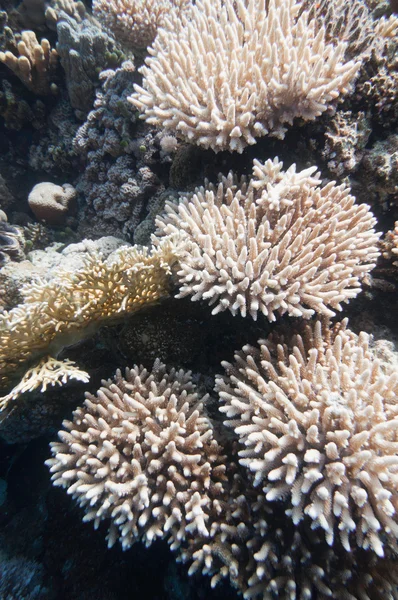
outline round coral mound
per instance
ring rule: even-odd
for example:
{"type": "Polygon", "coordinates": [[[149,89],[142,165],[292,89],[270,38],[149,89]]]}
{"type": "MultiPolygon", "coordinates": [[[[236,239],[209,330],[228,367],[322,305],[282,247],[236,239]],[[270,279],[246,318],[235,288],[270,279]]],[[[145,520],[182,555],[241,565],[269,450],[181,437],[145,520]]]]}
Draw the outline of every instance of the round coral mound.
{"type": "Polygon", "coordinates": [[[192,300],[207,300],[213,307],[213,314],[227,310],[233,314],[250,315],[254,320],[261,312],[270,321],[275,321],[279,314],[308,318],[315,313],[332,316],[335,310],[342,310],[341,303],[357,296],[362,278],[373,268],[379,252],[377,246],[378,237],[373,228],[376,222],[367,205],[357,205],[348,187],[330,182],[323,188],[315,166],[297,173],[295,165],[284,171],[283,164],[276,159],[264,162],[254,161],[252,178],[248,181],[243,177],[239,182],[233,174],[220,178],[219,186],[208,185],[181,199],[179,204],[167,202],[165,214],[157,219],[158,235],[178,234],[185,242],[186,248],[180,259],[179,281],[180,287],[179,297],[192,296],[192,300]]]}
{"type": "Polygon", "coordinates": [[[74,412],[73,421],[63,422],[65,430],[58,433],[61,441],[50,444],[54,458],[48,460],[54,484],[65,488],[86,511],[84,521],[94,520],[96,527],[104,519],[110,520],[108,542],[110,547],[119,537],[123,547],[128,549],[136,540],[144,540],[147,546],[157,537],[168,537],[173,547],[177,547],[188,531],[193,535],[209,536],[206,524],[213,499],[222,491],[225,468],[225,460],[213,435],[212,425],[203,411],[203,403],[207,397],[199,398],[189,372],[169,370],[157,360],[151,372],[135,365],[131,370],[127,369],[125,379],[118,370],[114,383],[106,380],[96,395],[87,394],[85,405],[74,412]]]}
{"type": "Polygon", "coordinates": [[[383,557],[386,546],[396,551],[398,532],[398,382],[396,366],[378,357],[368,335],[363,332],[358,336],[346,328],[345,322],[330,329],[317,321],[306,325],[302,335],[275,336],[259,341],[260,348],[248,346],[235,355],[235,364],[223,363],[228,377],[217,379],[216,388],[225,405],[220,409],[229,417],[225,424],[234,428],[242,446],[240,462],[254,474],[254,484],[262,487],[268,501],[287,501],[287,511],[296,525],[308,516],[315,527],[324,530],[327,543],[331,546],[338,537],[348,552],[351,545],[365,548],[383,557]]]}

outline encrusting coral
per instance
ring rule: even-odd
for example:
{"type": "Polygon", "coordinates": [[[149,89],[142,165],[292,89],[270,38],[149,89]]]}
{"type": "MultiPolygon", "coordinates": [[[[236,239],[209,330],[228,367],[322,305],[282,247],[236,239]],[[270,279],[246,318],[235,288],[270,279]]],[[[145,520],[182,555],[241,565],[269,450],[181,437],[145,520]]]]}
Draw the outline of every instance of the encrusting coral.
{"type": "Polygon", "coordinates": [[[239,453],[241,463],[253,473],[255,486],[261,486],[267,500],[287,502],[287,513],[296,525],[308,515],[314,526],[323,529],[328,543],[332,547],[336,536],[349,553],[352,545],[370,550],[382,557],[387,547],[397,551],[398,525],[397,515],[398,507],[398,383],[396,367],[380,359],[371,346],[369,336],[363,332],[358,336],[346,328],[346,320],[332,328],[322,327],[319,320],[306,325],[302,335],[285,337],[276,335],[259,341],[259,348],[245,346],[241,352],[235,354],[235,364],[223,363],[227,376],[216,380],[216,389],[224,405],[220,409],[229,418],[224,424],[233,428],[239,438],[242,449],[239,453]]]}
{"type": "Polygon", "coordinates": [[[119,537],[123,548],[129,548],[136,540],[143,540],[148,547],[156,537],[168,537],[177,548],[188,532],[192,535],[209,536],[206,521],[214,498],[222,493],[222,483],[225,479],[225,459],[214,437],[211,422],[202,409],[207,397],[199,398],[189,372],[169,370],[157,359],[151,371],[135,365],[132,370],[127,369],[125,379],[118,370],[114,382],[104,381],[96,396],[86,394],[85,406],[74,411],[73,422],[67,421],[63,423],[66,430],[59,433],[61,441],[51,444],[54,458],[47,460],[54,484],[65,488],[86,511],[85,521],[93,520],[96,528],[103,519],[111,519],[107,545],[112,546],[119,537]]]}
{"type": "Polygon", "coordinates": [[[135,85],[135,93],[130,98],[147,122],[174,133],[185,140],[216,151],[225,150],[242,152],[247,145],[255,144],[257,138],[268,134],[283,139],[287,125],[292,125],[294,118],[313,120],[324,112],[332,101],[346,93],[362,61],[349,61],[344,58],[347,43],[338,41],[325,41],[326,28],[305,10],[300,13],[301,3],[295,0],[252,0],[248,2],[228,0],[197,0],[187,19],[184,15],[167,17],[153,44],[149,49],[150,56],[141,70],[144,77],[142,87],[135,85]]]}
{"type": "Polygon", "coordinates": [[[15,373],[29,366],[29,377],[23,377],[21,383],[0,400],[0,409],[4,408],[10,400],[17,397],[20,393],[57,382],[65,382],[64,375],[86,380],[87,374],[73,367],[70,361],[66,361],[64,372],[59,360],[56,366],[56,378],[54,374],[54,360],[63,348],[93,334],[103,323],[118,320],[142,307],[169,295],[171,268],[175,261],[178,248],[169,238],[162,244],[151,251],[146,248],[124,247],[117,251],[111,259],[103,260],[96,254],[91,255],[83,268],[72,273],[66,272],[49,281],[39,280],[27,284],[23,290],[24,302],[11,310],[0,314],[0,384],[3,389],[15,373]],[[42,360],[46,356],[50,357],[47,362],[42,360]]]}
{"type": "Polygon", "coordinates": [[[379,253],[377,246],[378,235],[373,228],[376,222],[367,205],[356,205],[348,187],[331,182],[322,187],[315,166],[297,173],[294,164],[285,172],[277,158],[263,164],[255,159],[251,181],[243,178],[239,181],[232,173],[220,180],[218,186],[209,184],[182,198],[178,204],[167,202],[164,214],[157,219],[158,239],[164,234],[178,234],[187,247],[180,258],[178,276],[180,287],[179,297],[191,295],[193,300],[205,299],[214,307],[212,314],[227,310],[244,317],[248,314],[255,319],[261,312],[271,321],[284,314],[308,318],[315,313],[334,316],[333,310],[341,310],[341,303],[357,296],[360,290],[360,281],[373,267],[379,253]]]}

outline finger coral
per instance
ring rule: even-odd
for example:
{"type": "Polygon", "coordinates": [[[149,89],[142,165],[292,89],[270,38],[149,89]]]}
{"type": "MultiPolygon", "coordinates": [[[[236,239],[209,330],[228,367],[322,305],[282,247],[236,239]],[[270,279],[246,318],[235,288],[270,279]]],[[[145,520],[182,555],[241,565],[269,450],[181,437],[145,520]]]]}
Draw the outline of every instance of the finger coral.
{"type": "Polygon", "coordinates": [[[87,393],[85,406],[74,411],[73,422],[64,421],[65,430],[58,433],[61,441],[51,444],[54,458],[47,460],[54,484],[65,488],[86,511],[85,521],[93,520],[96,528],[102,520],[110,521],[108,545],[112,546],[118,538],[125,549],[138,540],[144,540],[147,546],[158,537],[171,537],[174,546],[178,547],[188,531],[193,535],[208,536],[207,520],[213,497],[221,494],[225,466],[220,447],[214,438],[212,427],[202,408],[207,397],[199,398],[189,372],[169,370],[157,360],[150,372],[139,366],[127,370],[125,379],[118,370],[114,383],[106,380],[96,396],[87,393]]]}
{"type": "Polygon", "coordinates": [[[213,314],[227,310],[244,317],[249,313],[255,320],[261,312],[271,321],[284,314],[308,318],[316,313],[332,316],[335,310],[341,310],[341,303],[357,296],[360,290],[360,281],[373,267],[379,253],[377,247],[378,236],[373,229],[375,221],[367,205],[357,205],[348,188],[331,182],[322,187],[315,166],[298,173],[294,164],[286,171],[282,170],[283,164],[276,159],[261,163],[255,159],[251,181],[243,178],[239,181],[232,173],[220,179],[218,186],[208,184],[182,199],[178,205],[167,202],[165,214],[157,219],[160,239],[162,234],[179,234],[186,243],[186,250],[180,258],[178,275],[180,286],[179,297],[191,295],[193,300],[203,299],[214,305],[213,314]]]}
{"type": "Polygon", "coordinates": [[[43,38],[39,44],[34,31],[22,31],[20,42],[19,40],[17,47],[19,55],[17,56],[10,51],[0,52],[0,62],[9,67],[28,89],[38,95],[47,95],[57,91],[57,87],[53,81],[58,60],[58,55],[55,49],[51,49],[50,42],[43,38]]]}
{"type": "Polygon", "coordinates": [[[395,366],[379,358],[371,346],[369,336],[363,332],[358,336],[346,328],[345,322],[330,329],[321,327],[319,320],[305,326],[303,333],[285,339],[277,335],[259,341],[259,349],[247,345],[235,356],[235,364],[223,363],[228,376],[217,379],[216,388],[225,405],[220,409],[228,418],[225,424],[234,428],[243,448],[239,453],[241,464],[253,472],[255,485],[261,487],[268,502],[285,501],[288,506],[287,511],[296,525],[309,516],[314,528],[323,529],[328,545],[333,546],[336,536],[348,552],[351,546],[367,549],[382,557],[388,548],[397,550],[398,526],[398,380],[395,366]]]}
{"type": "MultiPolygon", "coordinates": [[[[0,387],[5,387],[15,374],[29,364],[32,370],[27,380],[23,379],[23,391],[35,389],[44,382],[39,374],[48,379],[48,371],[52,371],[52,363],[47,370],[41,360],[35,368],[34,364],[45,356],[56,356],[63,348],[91,335],[105,322],[112,322],[136,311],[140,308],[169,295],[171,267],[176,259],[176,248],[170,240],[151,252],[147,248],[123,247],[112,257],[104,261],[96,252],[88,258],[85,266],[75,272],[66,272],[49,281],[39,280],[27,284],[23,291],[24,302],[11,310],[0,313],[0,387]]],[[[0,400],[0,409],[22,392],[18,385],[0,400]]],[[[58,361],[56,382],[63,381],[58,361]]],[[[77,372],[67,363],[64,374],[77,372]]]]}
{"type": "Polygon", "coordinates": [[[329,103],[346,93],[360,65],[360,61],[345,61],[346,42],[325,40],[326,28],[306,11],[300,12],[300,2],[293,0],[252,0],[248,2],[229,0],[197,0],[188,16],[184,15],[165,18],[165,26],[160,29],[142,71],[144,78],[142,87],[136,85],[130,100],[143,113],[142,117],[149,123],[176,134],[185,140],[216,151],[225,150],[242,152],[245,147],[256,142],[256,138],[266,135],[283,138],[288,124],[292,125],[294,118],[313,120],[325,111],[329,103]]]}

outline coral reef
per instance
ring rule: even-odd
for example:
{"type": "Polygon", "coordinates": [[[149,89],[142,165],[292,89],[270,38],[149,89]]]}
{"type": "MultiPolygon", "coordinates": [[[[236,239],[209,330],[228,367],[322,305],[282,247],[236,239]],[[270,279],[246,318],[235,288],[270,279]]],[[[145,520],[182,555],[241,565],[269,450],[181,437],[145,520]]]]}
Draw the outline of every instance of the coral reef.
{"type": "Polygon", "coordinates": [[[398,206],[398,134],[392,132],[385,140],[376,142],[373,147],[365,151],[359,173],[365,189],[364,193],[372,198],[372,203],[379,204],[385,211],[392,205],[398,206]]]}
{"type": "Polygon", "coordinates": [[[50,29],[56,30],[57,22],[62,19],[64,14],[72,18],[76,23],[81,23],[84,19],[90,17],[83,2],[79,0],[52,0],[51,5],[46,7],[45,14],[46,23],[50,29]]]}
{"type": "Polygon", "coordinates": [[[1,82],[0,95],[0,114],[4,119],[6,128],[10,130],[20,130],[29,123],[36,129],[41,129],[44,124],[44,116],[45,108],[43,103],[39,99],[33,102],[28,102],[17,95],[9,81],[4,80],[1,82]]]}
{"type": "Polygon", "coordinates": [[[198,0],[193,7],[191,18],[169,16],[156,38],[145,66],[140,69],[144,77],[143,87],[136,85],[130,100],[143,113],[142,117],[150,124],[157,125],[189,141],[217,151],[226,149],[241,152],[249,144],[255,144],[256,138],[269,134],[283,139],[287,124],[292,125],[295,118],[313,120],[326,110],[328,104],[346,92],[360,65],[360,61],[344,61],[345,44],[337,40],[328,43],[325,39],[326,29],[304,10],[299,16],[300,2],[275,0],[267,4],[262,0],[253,0],[246,5],[228,0],[224,3],[219,0],[198,0]]]}
{"type": "Polygon", "coordinates": [[[248,183],[243,177],[240,182],[232,173],[222,178],[218,186],[209,185],[182,199],[179,204],[167,203],[165,213],[157,219],[160,234],[179,234],[187,247],[179,263],[180,298],[190,294],[193,300],[206,299],[213,308],[212,314],[227,310],[244,317],[248,314],[255,319],[260,312],[273,322],[278,314],[309,318],[315,313],[334,316],[332,309],[341,310],[341,303],[355,297],[360,290],[360,281],[373,267],[378,256],[377,243],[378,236],[373,229],[375,221],[366,205],[357,206],[345,185],[337,187],[333,181],[321,189],[315,166],[298,173],[294,165],[284,172],[282,163],[276,159],[264,162],[254,161],[253,175],[248,183]]]}
{"type": "Polygon", "coordinates": [[[8,224],[6,220],[2,219],[0,214],[0,267],[2,266],[11,260],[20,260],[24,257],[23,250],[23,236],[20,230],[16,227],[8,224]]]}
{"type": "Polygon", "coordinates": [[[397,90],[398,6],[397,0],[80,0],[2,0],[0,14],[0,525],[0,598],[31,599],[128,600],[134,597],[168,600],[331,600],[398,600],[398,314],[397,90]]]}
{"type": "Polygon", "coordinates": [[[101,229],[106,226],[115,234],[127,237],[134,232],[141,219],[145,204],[161,187],[160,181],[148,164],[143,161],[139,149],[141,142],[134,127],[135,121],[135,111],[127,101],[127,97],[133,90],[132,75],[135,69],[132,61],[125,61],[119,69],[103,71],[100,78],[103,83],[97,93],[93,111],[89,113],[87,120],[77,133],[74,140],[74,148],[85,162],[86,167],[78,186],[87,201],[84,210],[85,220],[94,221],[97,232],[101,233],[101,229]]]}
{"type": "Polygon", "coordinates": [[[325,144],[322,155],[327,162],[327,166],[330,172],[339,177],[345,176],[358,168],[365,153],[365,148],[368,142],[371,131],[370,121],[363,111],[354,114],[350,111],[337,111],[336,115],[331,119],[329,127],[325,130],[325,144]]]}
{"type": "MultiPolygon", "coordinates": [[[[4,209],[5,209],[14,202],[14,198],[12,194],[8,188],[7,184],[3,176],[0,173],[0,205],[4,211],[4,209]]],[[[4,214],[3,216],[2,221],[4,220],[4,214]]]]}
{"type": "Polygon", "coordinates": [[[86,19],[79,22],[62,12],[62,18],[58,20],[57,27],[58,40],[56,48],[59,55],[61,64],[65,72],[66,83],[71,105],[76,110],[79,117],[84,117],[92,107],[96,88],[99,84],[98,76],[100,72],[110,67],[118,65],[122,60],[122,56],[115,39],[99,28],[93,21],[86,19]]]}
{"type": "Polygon", "coordinates": [[[274,597],[289,599],[343,597],[347,589],[352,600],[377,597],[384,593],[396,599],[397,570],[394,561],[397,533],[397,410],[395,400],[397,392],[396,365],[370,346],[367,334],[354,335],[343,322],[334,326],[314,321],[295,334],[280,331],[260,343],[260,349],[246,347],[235,356],[235,365],[224,363],[228,375],[216,379],[216,390],[223,404],[220,409],[228,418],[224,425],[233,428],[239,440],[241,470],[235,462],[235,442],[213,425],[206,412],[208,400],[198,398],[189,373],[169,371],[157,359],[152,371],[136,366],[123,377],[119,371],[114,381],[105,381],[96,395],[86,394],[86,404],[74,412],[73,421],[66,421],[59,435],[61,441],[52,443],[53,458],[47,460],[55,484],[67,489],[85,510],[84,520],[93,520],[96,527],[105,518],[109,524],[108,545],[119,539],[125,549],[141,538],[148,546],[157,537],[166,538],[183,562],[191,562],[190,574],[199,571],[212,576],[212,586],[226,577],[248,598],[274,597]]]}
{"type": "Polygon", "coordinates": [[[398,222],[396,222],[394,230],[387,233],[383,241],[382,247],[383,253],[383,257],[388,260],[393,260],[393,264],[398,267],[398,222]]]}
{"type": "Polygon", "coordinates": [[[368,61],[364,62],[360,71],[355,89],[354,97],[370,111],[375,122],[389,132],[396,127],[398,116],[398,109],[397,96],[395,92],[398,80],[398,32],[390,38],[386,38],[381,48],[374,52],[368,61]]]}
{"type": "Polygon", "coordinates": [[[37,562],[20,557],[6,558],[1,556],[0,561],[0,597],[6,600],[51,600],[55,598],[52,592],[44,583],[44,568],[37,562]]]}

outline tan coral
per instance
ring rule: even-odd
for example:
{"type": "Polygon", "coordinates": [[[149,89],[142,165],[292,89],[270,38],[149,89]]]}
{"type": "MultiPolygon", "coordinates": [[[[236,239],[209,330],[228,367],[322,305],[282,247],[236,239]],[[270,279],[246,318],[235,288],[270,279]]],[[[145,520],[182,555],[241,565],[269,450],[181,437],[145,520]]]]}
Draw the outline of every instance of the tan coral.
{"type": "Polygon", "coordinates": [[[269,502],[282,501],[287,502],[287,513],[296,525],[308,517],[315,527],[324,531],[327,543],[332,546],[337,536],[348,553],[352,544],[383,556],[388,547],[397,552],[398,522],[398,380],[395,364],[381,361],[373,350],[369,336],[361,331],[359,337],[346,328],[346,321],[330,329],[318,321],[306,325],[302,335],[273,336],[259,342],[260,348],[246,346],[235,356],[235,364],[223,363],[228,377],[216,379],[216,389],[225,405],[220,409],[228,418],[225,424],[234,428],[244,449],[239,452],[241,464],[253,472],[255,485],[261,486],[269,502]]]}
{"type": "Polygon", "coordinates": [[[51,5],[46,8],[45,15],[47,25],[51,30],[56,30],[57,24],[58,21],[62,12],[71,17],[78,23],[81,23],[84,18],[89,18],[89,14],[86,11],[84,3],[80,0],[52,0],[51,5]]]}
{"type": "Polygon", "coordinates": [[[42,182],[34,186],[28,196],[28,203],[32,211],[37,219],[49,225],[60,225],[65,224],[66,217],[74,212],[76,208],[76,203],[77,193],[74,187],[68,183],[62,186],[49,182],[42,182]]]}
{"type": "Polygon", "coordinates": [[[20,382],[13,389],[11,393],[0,399],[0,406],[22,394],[35,389],[40,388],[41,392],[45,392],[48,386],[61,385],[72,379],[87,383],[89,380],[89,374],[77,368],[74,362],[69,360],[58,360],[46,355],[38,363],[26,371],[20,382]]]}
{"type": "Polygon", "coordinates": [[[249,315],[256,319],[261,312],[271,321],[284,314],[309,318],[315,313],[333,316],[335,310],[341,310],[341,303],[357,296],[360,290],[360,281],[373,267],[379,253],[377,246],[378,236],[373,229],[375,221],[367,205],[356,205],[347,187],[330,182],[323,188],[315,166],[297,173],[294,165],[284,172],[282,163],[276,160],[263,163],[254,160],[253,175],[249,182],[243,179],[239,182],[232,173],[222,178],[218,186],[209,185],[182,199],[178,205],[168,202],[165,214],[158,218],[159,236],[163,234],[179,234],[186,245],[186,250],[180,258],[178,275],[180,287],[179,297],[191,295],[193,300],[205,299],[214,306],[212,314],[227,310],[234,314],[249,315]]]}
{"type": "Polygon", "coordinates": [[[214,438],[211,424],[202,407],[207,397],[199,398],[189,372],[169,370],[157,360],[151,371],[135,366],[132,370],[127,369],[125,379],[118,370],[114,383],[106,380],[96,396],[87,393],[85,405],[74,412],[73,422],[64,421],[65,431],[58,432],[61,442],[52,443],[53,458],[46,462],[51,469],[54,484],[65,488],[86,511],[84,521],[93,521],[96,528],[102,520],[110,521],[108,545],[112,546],[118,538],[125,549],[138,540],[143,540],[148,547],[156,538],[171,538],[176,549],[189,531],[190,535],[208,536],[207,515],[213,495],[221,495],[225,469],[225,458],[214,438]]]}
{"type": "Polygon", "coordinates": [[[225,150],[242,152],[247,145],[255,144],[257,138],[269,134],[283,139],[287,126],[296,118],[313,120],[325,111],[329,103],[346,93],[360,65],[360,61],[346,61],[344,57],[346,46],[344,42],[325,42],[326,30],[304,11],[300,14],[300,2],[293,0],[252,0],[248,2],[229,0],[196,0],[189,17],[168,16],[150,51],[151,55],[141,69],[144,78],[142,87],[135,85],[135,93],[129,99],[142,113],[142,117],[149,123],[174,133],[185,140],[216,151],[225,150]]]}
{"type": "Polygon", "coordinates": [[[17,47],[19,56],[17,56],[10,51],[0,52],[0,61],[13,71],[16,75],[29,90],[38,95],[47,95],[57,91],[57,87],[53,81],[58,59],[58,55],[55,49],[52,49],[48,40],[44,38],[39,43],[34,32],[28,30],[22,32],[21,39],[18,43],[17,47]]]}
{"type": "MultiPolygon", "coordinates": [[[[5,388],[15,373],[23,372],[26,363],[32,365],[46,355],[56,357],[63,348],[93,334],[103,323],[117,321],[147,305],[169,295],[171,267],[176,259],[176,246],[167,238],[160,247],[151,251],[134,247],[123,247],[111,258],[104,260],[97,254],[91,255],[82,269],[72,273],[66,272],[49,281],[39,280],[27,284],[23,290],[24,302],[11,310],[0,313],[0,385],[5,388]]],[[[0,401],[0,409],[4,408],[11,398],[15,398],[22,392],[18,385],[0,401]]],[[[36,373],[35,377],[29,379],[32,385],[23,389],[35,389],[42,384],[36,373]]]]}
{"type": "Polygon", "coordinates": [[[333,598],[356,600],[379,600],[384,597],[390,600],[397,600],[398,571],[394,554],[382,559],[373,553],[356,548],[350,553],[346,553],[337,542],[332,548],[327,545],[318,532],[311,529],[309,521],[295,525],[289,521],[280,506],[267,504],[261,496],[254,495],[250,485],[247,481],[245,489],[231,490],[230,507],[224,507],[218,519],[220,526],[209,539],[198,536],[189,539],[179,553],[179,560],[192,562],[189,574],[201,572],[212,577],[211,583],[212,587],[225,577],[242,593],[245,599],[272,600],[302,600],[307,599],[326,600],[333,598]],[[233,492],[241,493],[237,498],[233,492]]]}
{"type": "Polygon", "coordinates": [[[128,48],[136,49],[145,48],[152,43],[156,36],[158,29],[163,23],[164,16],[173,10],[177,10],[177,15],[190,4],[190,0],[93,0],[93,13],[96,18],[112,32],[120,43],[128,48]]]}

